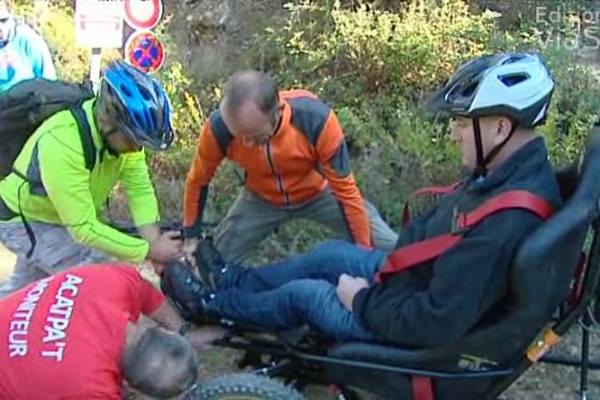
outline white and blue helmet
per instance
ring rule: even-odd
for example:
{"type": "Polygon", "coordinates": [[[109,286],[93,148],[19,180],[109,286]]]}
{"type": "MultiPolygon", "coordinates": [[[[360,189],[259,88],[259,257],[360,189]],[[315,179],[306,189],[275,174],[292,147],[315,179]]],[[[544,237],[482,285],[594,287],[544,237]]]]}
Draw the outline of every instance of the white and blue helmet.
{"type": "Polygon", "coordinates": [[[520,52],[518,53],[502,53],[481,56],[461,65],[452,76],[429,100],[425,106],[430,110],[436,112],[448,112],[452,115],[465,117],[473,119],[473,123],[477,156],[477,167],[474,175],[486,176],[487,166],[512,136],[518,126],[528,129],[545,123],[555,84],[554,80],[540,56],[532,53],[520,52]],[[512,128],[504,141],[493,148],[487,154],[483,154],[479,118],[492,115],[505,116],[512,120],[512,128]]]}
{"type": "Polygon", "coordinates": [[[437,111],[448,111],[452,114],[472,118],[490,115],[504,115],[511,118],[522,126],[528,128],[542,124],[545,120],[548,108],[555,86],[555,82],[539,55],[531,53],[501,53],[478,57],[460,66],[449,80],[429,101],[428,108],[437,111]]]}
{"type": "Polygon", "coordinates": [[[99,101],[106,106],[111,120],[117,129],[138,145],[158,150],[165,150],[170,146],[174,138],[171,123],[171,108],[166,94],[158,82],[149,75],[121,61],[111,61],[103,77],[99,93],[99,101]]]}

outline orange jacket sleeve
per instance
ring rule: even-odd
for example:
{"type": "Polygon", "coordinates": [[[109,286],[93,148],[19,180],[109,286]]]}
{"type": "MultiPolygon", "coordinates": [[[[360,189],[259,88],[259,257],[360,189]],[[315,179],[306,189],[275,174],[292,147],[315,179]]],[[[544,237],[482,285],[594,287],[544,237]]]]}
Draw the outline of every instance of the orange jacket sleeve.
{"type": "Polygon", "coordinates": [[[214,113],[205,124],[200,135],[196,148],[192,163],[187,175],[185,185],[183,209],[183,218],[184,232],[186,237],[198,236],[201,232],[202,227],[201,223],[208,192],[208,185],[221,161],[225,157],[226,149],[222,149],[212,127],[215,118],[220,118],[214,113]]]}
{"type": "Polygon", "coordinates": [[[362,198],[351,169],[349,153],[342,129],[335,114],[331,111],[316,144],[316,149],[323,172],[329,182],[333,192],[340,203],[352,237],[355,243],[371,247],[371,237],[368,216],[362,198]]]}

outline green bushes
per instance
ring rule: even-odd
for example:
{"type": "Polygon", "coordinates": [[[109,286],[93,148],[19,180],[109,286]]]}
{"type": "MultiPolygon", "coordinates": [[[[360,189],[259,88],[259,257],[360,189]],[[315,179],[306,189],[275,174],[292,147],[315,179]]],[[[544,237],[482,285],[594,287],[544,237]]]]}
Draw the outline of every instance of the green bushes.
{"type": "MultiPolygon", "coordinates": [[[[90,49],[77,46],[72,8],[61,5],[57,5],[53,3],[24,2],[16,6],[16,13],[28,23],[36,28],[46,41],[51,49],[58,76],[62,79],[74,81],[80,81],[88,77],[91,55],[90,49]]],[[[103,55],[103,65],[111,58],[120,57],[118,50],[104,50],[103,55]]]]}
{"type": "MultiPolygon", "coordinates": [[[[256,35],[253,47],[234,68],[259,68],[272,72],[282,88],[306,88],[317,93],[335,109],[348,137],[355,174],[364,195],[377,205],[392,225],[397,227],[403,202],[411,191],[420,186],[448,182],[459,175],[460,157],[449,139],[447,123],[438,123],[421,109],[423,100],[452,73],[459,64],[472,57],[493,51],[534,50],[544,55],[558,83],[547,123],[540,129],[549,144],[552,161],[559,166],[574,158],[588,132],[599,104],[600,88],[593,68],[582,63],[572,51],[560,45],[560,41],[545,42],[547,25],[521,20],[521,29],[509,31],[499,29],[499,13],[474,11],[462,0],[417,0],[405,2],[398,13],[378,9],[372,6],[347,6],[338,1],[304,1],[287,5],[284,16],[256,35]]],[[[166,182],[167,190],[161,192],[161,201],[169,216],[179,216],[181,182],[191,161],[194,145],[204,120],[217,104],[223,82],[231,71],[219,71],[217,79],[207,81],[187,75],[175,43],[168,43],[168,63],[158,75],[164,84],[174,107],[173,121],[178,137],[174,150],[150,157],[157,182],[166,182]]],[[[50,5],[50,17],[41,20],[41,28],[56,53],[60,74],[74,79],[86,73],[88,62],[86,51],[74,48],[74,31],[62,27],[71,26],[69,13],[50,5]]],[[[212,186],[208,211],[213,221],[223,216],[240,186],[234,166],[228,165],[219,170],[212,186]]],[[[299,223],[281,230],[276,241],[268,241],[270,251],[277,254],[300,250],[324,233],[317,228],[299,223]]]]}
{"type": "Polygon", "coordinates": [[[439,8],[430,1],[412,2],[402,13],[374,10],[362,5],[355,10],[344,9],[334,4],[331,9],[308,2],[288,6],[290,16],[284,29],[269,28],[258,38],[262,48],[257,62],[267,69],[273,70],[284,85],[303,85],[335,96],[340,84],[359,95],[356,99],[381,91],[393,91],[395,95],[415,99],[434,87],[451,73],[458,63],[482,53],[494,34],[494,21],[497,15],[491,12],[475,15],[469,13],[467,5],[461,0],[444,0],[439,8]],[[349,88],[344,82],[354,80],[349,88]],[[341,78],[344,83],[335,82],[341,78]]]}
{"type": "Polygon", "coordinates": [[[268,29],[256,40],[261,45],[255,63],[274,73],[283,86],[303,86],[314,90],[335,107],[351,143],[355,171],[364,195],[385,211],[392,224],[398,224],[402,202],[409,192],[419,186],[446,182],[458,176],[459,158],[448,137],[447,125],[434,125],[432,118],[421,110],[422,101],[465,60],[487,52],[518,50],[538,51],[544,55],[558,82],[548,122],[540,131],[546,136],[554,163],[562,164],[572,159],[580,147],[598,107],[598,83],[590,68],[578,63],[572,52],[553,43],[544,46],[543,31],[532,24],[525,30],[510,32],[497,29],[498,13],[488,12],[472,14],[465,2],[458,0],[443,0],[439,6],[433,1],[412,1],[398,14],[362,6],[355,9],[342,8],[338,3],[328,8],[311,1],[288,6],[289,15],[285,29],[268,29]]]}

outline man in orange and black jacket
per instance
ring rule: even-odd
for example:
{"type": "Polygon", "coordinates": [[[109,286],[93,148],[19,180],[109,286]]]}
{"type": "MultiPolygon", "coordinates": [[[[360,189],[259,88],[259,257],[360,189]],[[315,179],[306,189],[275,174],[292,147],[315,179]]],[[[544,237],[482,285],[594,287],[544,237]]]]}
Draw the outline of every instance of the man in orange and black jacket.
{"type": "Polygon", "coordinates": [[[393,249],[398,237],[381,218],[375,207],[362,198],[351,170],[348,150],[342,129],[333,111],[313,94],[305,90],[279,91],[269,75],[254,71],[244,71],[233,75],[228,82],[225,94],[218,109],[211,114],[200,135],[195,154],[186,182],[184,204],[184,226],[188,249],[193,250],[201,230],[201,221],[207,198],[209,183],[222,160],[228,157],[245,171],[246,179],[245,185],[234,204],[218,227],[215,236],[215,244],[219,252],[225,256],[228,262],[242,263],[267,235],[278,226],[292,219],[303,218],[315,221],[329,228],[342,237],[357,244],[384,249],[393,249]]]}

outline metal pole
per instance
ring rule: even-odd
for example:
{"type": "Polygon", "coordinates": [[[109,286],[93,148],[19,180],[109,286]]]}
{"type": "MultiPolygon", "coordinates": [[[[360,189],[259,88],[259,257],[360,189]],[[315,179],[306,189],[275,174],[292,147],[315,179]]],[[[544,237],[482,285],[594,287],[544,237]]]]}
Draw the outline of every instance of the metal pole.
{"type": "Polygon", "coordinates": [[[589,352],[590,336],[589,327],[591,323],[590,310],[588,309],[583,316],[582,339],[581,369],[580,380],[580,392],[581,400],[587,400],[588,385],[589,359],[589,352]]]}
{"type": "Polygon", "coordinates": [[[93,87],[95,93],[97,93],[99,86],[100,78],[100,74],[102,54],[102,49],[98,47],[92,48],[92,53],[90,67],[90,79],[92,83],[93,87]]]}

